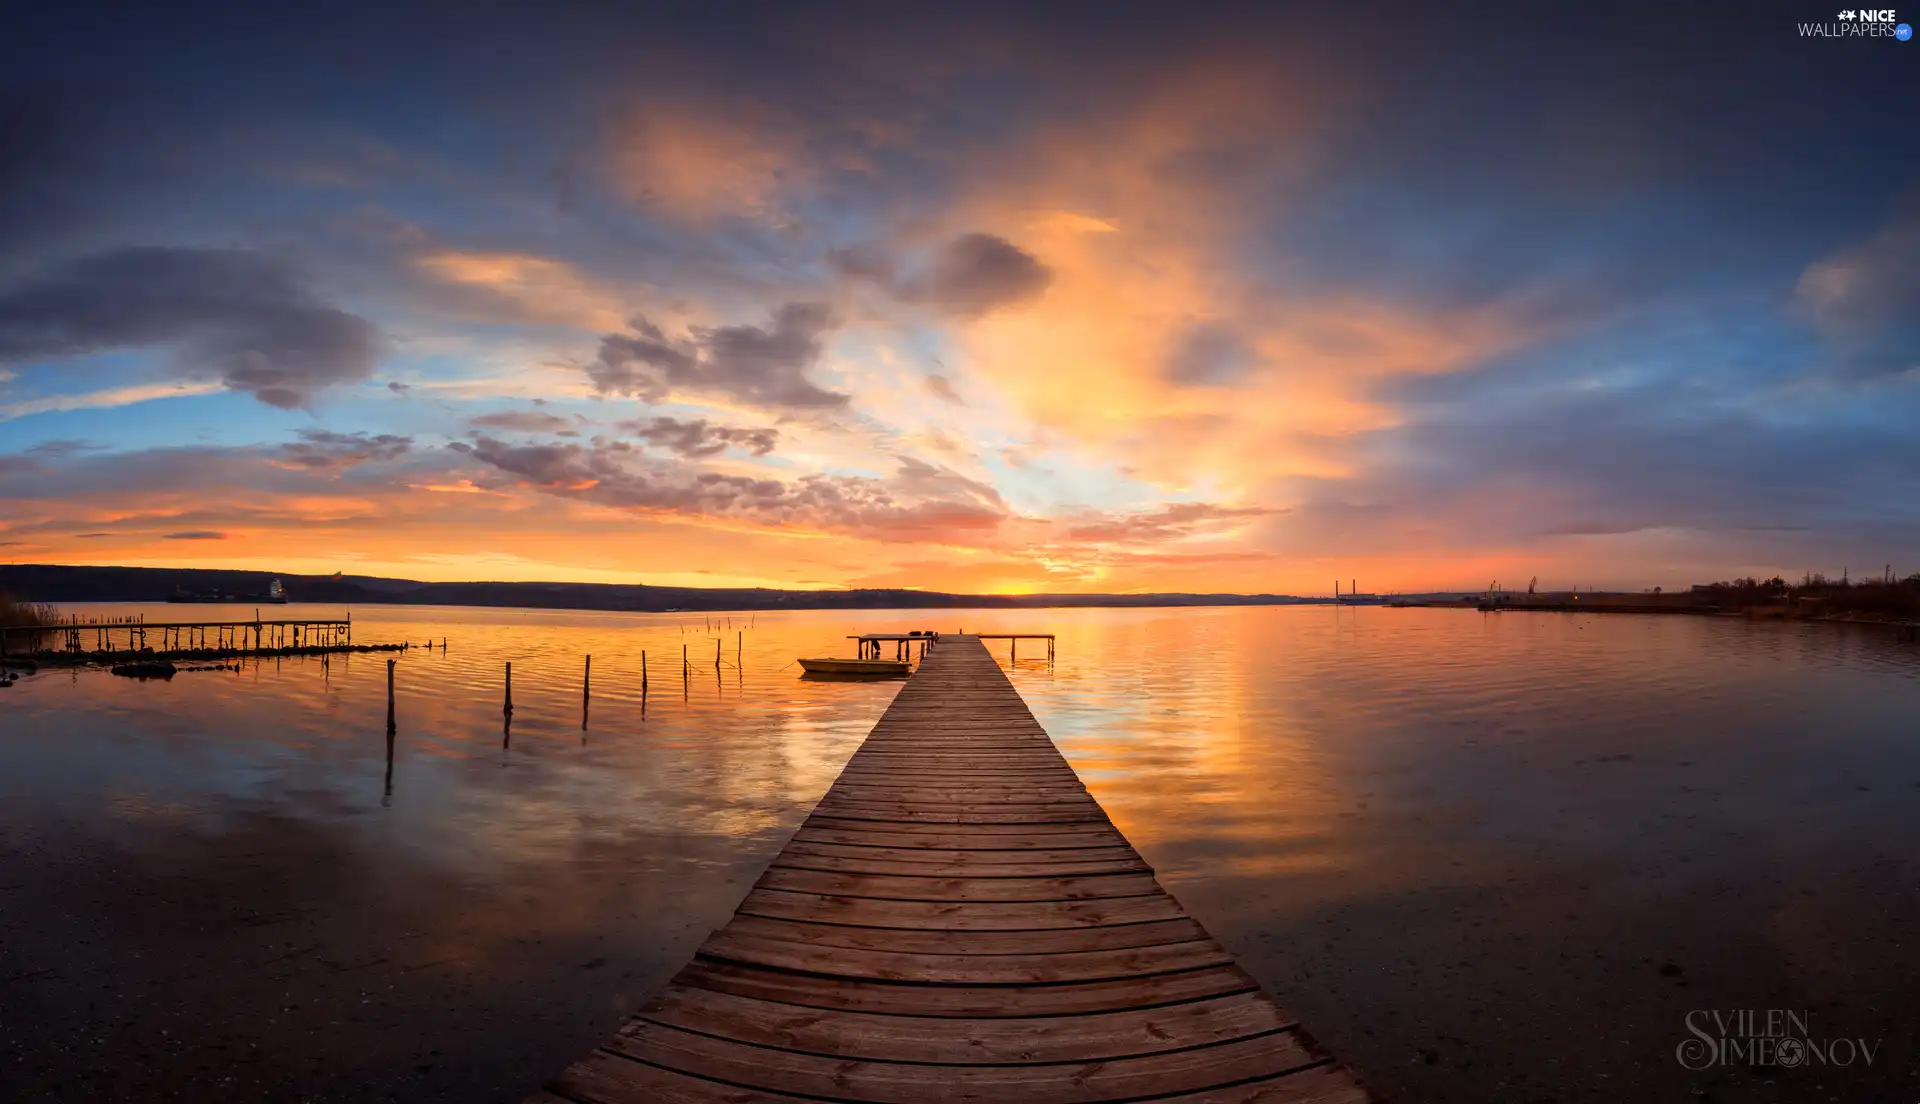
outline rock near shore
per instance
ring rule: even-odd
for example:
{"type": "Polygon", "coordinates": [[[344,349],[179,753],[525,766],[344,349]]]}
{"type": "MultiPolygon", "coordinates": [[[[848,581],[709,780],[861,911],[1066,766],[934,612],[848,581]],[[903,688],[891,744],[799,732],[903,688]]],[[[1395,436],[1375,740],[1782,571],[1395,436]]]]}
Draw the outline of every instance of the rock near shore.
{"type": "Polygon", "coordinates": [[[109,671],[114,675],[143,679],[171,679],[177,672],[175,665],[165,661],[146,661],[115,665],[109,671]]]}

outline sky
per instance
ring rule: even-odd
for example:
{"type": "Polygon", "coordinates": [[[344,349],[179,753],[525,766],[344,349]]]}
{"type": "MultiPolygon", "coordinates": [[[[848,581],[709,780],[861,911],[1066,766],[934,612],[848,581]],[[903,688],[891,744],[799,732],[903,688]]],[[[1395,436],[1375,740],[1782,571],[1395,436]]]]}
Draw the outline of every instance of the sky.
{"type": "Polygon", "coordinates": [[[480,4],[41,5],[0,37],[0,562],[238,567],[447,580],[566,580],[720,586],[907,587],[966,592],[1331,592],[1336,578],[1375,592],[1526,586],[1635,589],[1770,574],[1920,572],[1920,43],[1867,34],[1803,35],[1838,14],[1815,3],[1666,5],[480,4]]]}

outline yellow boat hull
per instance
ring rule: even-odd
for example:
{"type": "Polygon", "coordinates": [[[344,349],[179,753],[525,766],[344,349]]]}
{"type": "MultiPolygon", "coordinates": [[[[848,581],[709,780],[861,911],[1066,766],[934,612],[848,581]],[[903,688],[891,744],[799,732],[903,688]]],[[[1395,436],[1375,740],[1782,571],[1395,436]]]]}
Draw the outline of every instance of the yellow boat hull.
{"type": "Polygon", "coordinates": [[[870,659],[811,658],[802,658],[798,661],[805,673],[850,676],[893,677],[906,676],[911,666],[906,661],[870,659]]]}

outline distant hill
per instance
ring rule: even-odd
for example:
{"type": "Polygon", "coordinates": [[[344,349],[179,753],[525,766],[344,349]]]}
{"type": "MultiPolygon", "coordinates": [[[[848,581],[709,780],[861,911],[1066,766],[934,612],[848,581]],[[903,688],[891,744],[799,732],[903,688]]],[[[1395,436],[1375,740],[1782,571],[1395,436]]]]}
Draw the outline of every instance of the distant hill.
{"type": "Polygon", "coordinates": [[[349,605],[389,604],[482,606],[651,612],[675,610],[1006,608],[1271,605],[1326,603],[1328,599],[1269,594],[1079,594],[971,595],[901,589],[785,590],[762,588],[698,588],[616,584],[480,582],[436,583],[363,576],[310,576],[256,571],[43,565],[0,565],[0,591],[22,600],[45,602],[162,602],[177,592],[259,594],[276,578],[282,582],[289,601],[349,605]]]}

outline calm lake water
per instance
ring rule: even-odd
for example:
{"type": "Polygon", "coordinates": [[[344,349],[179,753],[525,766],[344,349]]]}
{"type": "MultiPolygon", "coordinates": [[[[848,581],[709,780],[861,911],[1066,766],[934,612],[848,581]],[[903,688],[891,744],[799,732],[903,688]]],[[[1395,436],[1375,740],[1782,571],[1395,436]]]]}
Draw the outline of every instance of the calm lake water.
{"type": "MultiPolygon", "coordinates": [[[[1920,1072],[1920,648],[1870,626],[1760,624],[1719,619],[1322,608],[764,613],[703,616],[389,607],[354,610],[356,641],[449,641],[398,656],[398,736],[388,757],[384,655],[283,659],[143,684],[95,672],[44,671],[0,692],[0,1100],[516,1100],[598,1042],[719,927],[859,743],[899,685],[801,681],[795,656],[852,653],[846,633],[917,628],[1058,632],[1056,662],[1022,652],[1013,681],[1091,789],[1172,891],[1323,1040],[1379,1088],[1405,1101],[1913,1101],[1920,1072]],[[1693,1015],[1773,1009],[1805,1017],[1815,1038],[1861,1040],[1872,1057],[1786,1069],[1679,1061],[1693,1015]],[[504,662],[513,662],[515,714],[505,728],[499,702],[504,662]],[[593,655],[591,712],[582,720],[581,674],[593,655]]],[[[220,608],[152,606],[148,620],[218,618],[220,608]]],[[[286,617],[340,612],[290,605],[286,617]]]]}

